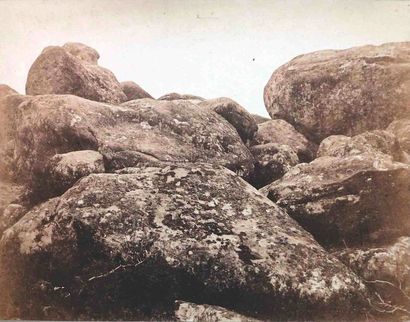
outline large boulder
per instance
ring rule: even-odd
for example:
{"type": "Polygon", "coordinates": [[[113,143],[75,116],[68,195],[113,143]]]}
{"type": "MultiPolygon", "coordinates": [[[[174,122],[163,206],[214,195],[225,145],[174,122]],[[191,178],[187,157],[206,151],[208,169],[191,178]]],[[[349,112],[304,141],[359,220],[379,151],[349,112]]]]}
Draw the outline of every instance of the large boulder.
{"type": "Polygon", "coordinates": [[[121,88],[127,97],[127,101],[135,100],[136,99],[149,98],[153,98],[151,95],[134,82],[130,81],[120,82],[121,88]]]}
{"type": "Polygon", "coordinates": [[[0,139],[8,143],[8,158],[0,159],[0,168],[7,169],[3,172],[12,172],[18,180],[39,182],[41,188],[43,180],[37,180],[49,175],[45,166],[54,155],[80,150],[98,150],[105,158],[107,171],[138,164],[145,161],[200,162],[200,161],[223,165],[246,177],[253,171],[253,157],[232,126],[218,115],[208,109],[200,109],[195,105],[186,101],[177,101],[173,102],[142,99],[128,102],[121,106],[115,106],[91,101],[71,95],[45,95],[24,98],[21,104],[10,107],[8,101],[0,101],[0,115],[5,111],[0,130],[0,139]]]}
{"type": "Polygon", "coordinates": [[[118,81],[112,72],[107,69],[97,65],[97,61],[98,57],[93,56],[94,49],[88,47],[84,45],[87,48],[79,48],[76,46],[67,44],[62,47],[54,46],[45,48],[30,68],[26,84],[26,94],[31,95],[54,94],[71,94],[99,102],[104,102],[116,104],[126,101],[127,97],[122,90],[118,81]]]}
{"type": "Polygon", "coordinates": [[[205,164],[157,166],[124,169],[118,174],[93,174],[85,177],[63,195],[36,207],[5,232],[0,242],[0,318],[16,317],[26,319],[71,319],[80,317],[84,319],[124,319],[124,312],[128,312],[127,319],[139,319],[134,313],[143,307],[146,313],[157,307],[172,308],[176,299],[219,305],[253,317],[274,320],[282,318],[299,319],[351,317],[363,308],[364,284],[342,264],[319,246],[310,234],[306,232],[280,208],[259,193],[239,177],[224,167],[205,164]]]}
{"type": "Polygon", "coordinates": [[[318,143],[323,139],[331,135],[340,134],[352,136],[368,130],[383,129],[392,121],[410,112],[410,41],[401,43],[390,43],[379,46],[365,46],[342,50],[326,50],[298,56],[275,71],[265,87],[264,94],[265,105],[272,118],[283,118],[304,134],[318,143]]]}
{"type": "Polygon", "coordinates": [[[291,216],[297,220],[303,227],[314,235],[318,241],[324,245],[358,245],[371,242],[380,242],[393,239],[410,233],[409,208],[410,192],[409,188],[410,176],[410,167],[406,164],[394,162],[387,158],[380,158],[376,155],[366,153],[345,158],[327,157],[321,157],[308,164],[299,164],[286,173],[282,178],[263,188],[262,192],[279,205],[285,208],[291,216]]]}
{"type": "Polygon", "coordinates": [[[3,84],[0,84],[0,98],[5,96],[17,94],[19,93],[7,85],[3,84]]]}
{"type": "Polygon", "coordinates": [[[223,97],[219,98],[207,100],[199,104],[199,106],[205,108],[209,108],[223,117],[235,128],[243,141],[247,142],[252,139],[255,133],[258,129],[256,122],[250,113],[244,108],[236,102],[229,98],[223,97]]]}
{"type": "Polygon", "coordinates": [[[98,65],[98,60],[100,57],[99,53],[94,49],[84,44],[80,43],[72,42],[68,42],[62,46],[67,52],[84,62],[95,65],[98,65]]]}
{"type": "Polygon", "coordinates": [[[404,152],[401,148],[398,140],[396,136],[388,131],[379,130],[375,130],[362,133],[353,137],[349,137],[342,135],[335,135],[328,137],[321,142],[317,152],[317,157],[325,156],[344,157],[367,153],[376,154],[380,158],[386,157],[392,160],[401,162],[405,160],[404,152]]]}
{"type": "Polygon", "coordinates": [[[277,119],[258,124],[258,129],[253,140],[252,145],[258,145],[272,143],[279,145],[287,145],[297,153],[301,162],[308,162],[314,159],[317,147],[316,144],[312,143],[308,140],[303,135],[296,131],[292,125],[283,120],[277,119]]]}

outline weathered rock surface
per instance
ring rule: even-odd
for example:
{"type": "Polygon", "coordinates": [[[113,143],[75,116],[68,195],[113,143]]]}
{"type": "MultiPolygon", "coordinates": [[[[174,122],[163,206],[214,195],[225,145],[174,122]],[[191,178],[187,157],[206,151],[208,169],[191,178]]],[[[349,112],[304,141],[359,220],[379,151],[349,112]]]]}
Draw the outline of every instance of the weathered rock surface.
{"type": "Polygon", "coordinates": [[[5,96],[10,95],[18,94],[19,93],[7,85],[3,84],[0,84],[0,98],[5,96]]]}
{"type": "Polygon", "coordinates": [[[252,139],[255,133],[259,129],[254,119],[250,113],[244,108],[236,102],[229,98],[222,97],[219,98],[207,100],[199,104],[199,106],[204,108],[208,108],[212,110],[220,115],[228,121],[237,131],[243,141],[247,142],[252,139]]]}
{"type": "Polygon", "coordinates": [[[392,160],[401,162],[405,160],[404,152],[401,148],[398,140],[396,136],[388,131],[379,130],[375,130],[362,133],[353,137],[349,137],[341,135],[330,136],[322,141],[317,152],[317,157],[325,156],[344,157],[356,155],[364,153],[369,153],[377,155],[377,158],[389,158],[392,160]]]}
{"type": "Polygon", "coordinates": [[[121,87],[123,91],[127,97],[127,101],[144,98],[153,98],[151,95],[134,82],[130,81],[120,82],[121,87]]]}
{"type": "Polygon", "coordinates": [[[71,94],[95,101],[117,104],[127,100],[126,94],[124,94],[118,81],[112,72],[107,69],[97,65],[96,59],[93,55],[93,49],[83,45],[87,48],[80,48],[75,44],[69,44],[62,47],[54,46],[45,48],[30,68],[26,84],[26,94],[31,95],[54,94],[71,94]]]}
{"type": "Polygon", "coordinates": [[[189,165],[179,166],[130,168],[119,174],[93,174],[80,180],[76,185],[59,198],[52,199],[29,212],[18,222],[5,232],[0,242],[0,317],[5,318],[15,316],[34,319],[49,318],[69,319],[80,316],[85,319],[111,317],[122,319],[118,312],[130,312],[127,318],[135,319],[131,312],[148,303],[150,307],[173,306],[174,300],[182,298],[192,302],[213,304],[233,309],[242,314],[267,319],[328,317],[349,317],[356,310],[362,308],[361,297],[366,290],[358,278],[336,259],[328,254],[280,208],[268,200],[232,172],[222,167],[202,164],[189,165]]]}
{"type": "Polygon", "coordinates": [[[230,124],[210,110],[201,109],[189,102],[183,101],[170,102],[147,99],[134,100],[119,106],[104,104],[69,95],[45,95],[43,96],[24,97],[21,104],[10,107],[6,102],[0,103],[0,115],[5,111],[0,130],[0,139],[8,143],[7,158],[0,159],[0,168],[25,181],[36,181],[48,175],[44,166],[54,155],[79,150],[98,150],[106,160],[107,171],[138,164],[145,161],[204,162],[223,165],[247,178],[253,169],[253,157],[230,124]]]}
{"type": "Polygon", "coordinates": [[[84,62],[95,65],[98,65],[98,60],[100,57],[99,53],[94,49],[84,44],[75,42],[68,42],[62,46],[67,52],[84,62]]]}
{"type": "Polygon", "coordinates": [[[407,158],[409,162],[410,160],[410,119],[403,119],[394,121],[388,126],[387,130],[395,134],[399,142],[400,146],[404,151],[407,155],[407,158]]]}
{"type": "Polygon", "coordinates": [[[55,154],[50,160],[47,166],[48,167],[46,175],[47,175],[46,181],[48,182],[46,189],[50,189],[49,185],[51,185],[53,190],[55,190],[57,194],[64,192],[74,184],[78,180],[83,177],[93,173],[104,173],[105,171],[103,156],[99,152],[91,150],[84,150],[80,151],[75,151],[62,154],[55,154]]]}
{"type": "Polygon", "coordinates": [[[401,43],[390,43],[379,46],[369,46],[357,47],[344,50],[328,50],[315,52],[299,56],[295,58],[275,71],[265,87],[264,94],[265,105],[271,117],[284,119],[293,125],[304,134],[318,142],[331,135],[340,134],[352,136],[368,130],[385,129],[394,119],[407,115],[410,111],[410,41],[401,43]]]}
{"type": "Polygon", "coordinates": [[[379,309],[379,311],[385,311],[385,315],[388,319],[401,320],[409,319],[410,313],[410,237],[401,237],[400,239],[386,246],[372,247],[367,247],[356,249],[349,249],[336,252],[336,256],[350,268],[363,278],[371,290],[375,292],[378,296],[374,299],[372,305],[379,309]]]}
{"type": "Polygon", "coordinates": [[[243,322],[258,321],[258,320],[247,317],[237,313],[218,306],[202,304],[196,304],[188,302],[177,301],[176,306],[175,315],[176,321],[194,321],[201,322],[199,321],[213,322],[228,321],[243,322]]]}
{"type": "Polygon", "coordinates": [[[269,143],[273,143],[279,145],[287,145],[297,153],[301,162],[310,162],[315,156],[317,146],[313,143],[309,142],[303,135],[296,131],[294,127],[285,121],[279,119],[275,119],[259,124],[257,132],[253,140],[252,144],[257,145],[269,143]]]}
{"type": "Polygon", "coordinates": [[[273,143],[268,143],[250,147],[250,150],[254,157],[255,161],[255,168],[251,180],[252,185],[258,188],[260,188],[280,178],[296,164],[300,163],[298,156],[294,150],[287,145],[280,145],[273,143]]]}
{"type": "Polygon", "coordinates": [[[291,216],[297,220],[303,227],[314,235],[318,241],[325,245],[341,244],[356,245],[363,243],[390,240],[410,233],[409,209],[410,191],[408,187],[410,180],[410,167],[402,163],[393,162],[388,159],[379,158],[373,154],[362,154],[345,158],[327,157],[321,157],[308,164],[299,164],[286,173],[282,178],[263,188],[262,192],[279,205],[285,208],[291,216]]]}
{"type": "Polygon", "coordinates": [[[189,94],[169,93],[158,98],[158,100],[165,100],[169,101],[178,100],[187,100],[191,102],[196,104],[206,100],[204,98],[194,95],[189,94]]]}
{"type": "Polygon", "coordinates": [[[256,114],[252,114],[252,116],[257,124],[260,124],[265,122],[271,120],[270,118],[264,117],[256,114]]]}

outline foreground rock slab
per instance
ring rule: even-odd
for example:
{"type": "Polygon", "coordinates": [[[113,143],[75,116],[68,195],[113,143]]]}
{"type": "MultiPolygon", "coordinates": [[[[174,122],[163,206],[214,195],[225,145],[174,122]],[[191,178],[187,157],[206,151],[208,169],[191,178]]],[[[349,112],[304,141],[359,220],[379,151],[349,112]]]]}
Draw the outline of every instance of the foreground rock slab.
{"type": "Polygon", "coordinates": [[[46,47],[30,68],[26,84],[26,94],[31,95],[56,94],[71,94],[95,101],[117,104],[126,101],[127,97],[122,90],[120,84],[112,72],[107,69],[97,65],[98,54],[94,49],[82,44],[67,44],[61,47],[57,46],[46,47]]]}
{"type": "Polygon", "coordinates": [[[285,208],[291,216],[297,220],[304,228],[310,232],[324,245],[359,245],[363,243],[380,242],[393,239],[410,233],[409,209],[410,191],[408,187],[410,180],[410,167],[406,164],[394,162],[388,159],[382,159],[373,154],[361,154],[344,158],[328,157],[321,157],[308,164],[300,164],[294,167],[280,179],[263,188],[262,192],[279,205],[285,208]]]}
{"type": "Polygon", "coordinates": [[[198,303],[207,303],[224,307],[252,317],[276,320],[280,318],[349,317],[361,309],[365,288],[358,278],[337,260],[322,249],[315,240],[281,209],[259,193],[234,173],[222,167],[203,164],[181,166],[144,167],[123,169],[119,174],[94,174],[84,178],[59,198],[53,199],[35,208],[4,233],[0,243],[0,317],[38,318],[70,319],[78,315],[85,319],[124,318],[123,312],[129,312],[128,318],[139,319],[131,313],[143,307],[147,313],[152,307],[173,310],[174,301],[181,298],[198,303]]]}
{"type": "Polygon", "coordinates": [[[409,102],[410,98],[410,41],[400,43],[389,43],[379,46],[369,46],[357,47],[344,50],[325,50],[298,56],[275,71],[265,87],[264,94],[265,105],[272,118],[283,118],[304,134],[318,143],[328,136],[339,134],[352,136],[368,130],[384,129],[395,119],[402,117],[410,112],[409,102]]]}

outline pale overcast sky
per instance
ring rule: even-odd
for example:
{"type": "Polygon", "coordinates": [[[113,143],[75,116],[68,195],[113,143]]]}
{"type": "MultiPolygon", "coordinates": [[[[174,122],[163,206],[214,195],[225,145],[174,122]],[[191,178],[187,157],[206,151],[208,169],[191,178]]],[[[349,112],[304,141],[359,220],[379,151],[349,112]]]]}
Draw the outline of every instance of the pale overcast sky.
{"type": "Polygon", "coordinates": [[[195,94],[208,98],[226,96],[236,100],[251,112],[266,115],[263,100],[263,89],[273,70],[300,54],[322,49],[338,49],[359,45],[410,40],[410,1],[208,1],[148,0],[144,1],[90,0],[73,1],[0,0],[0,83],[6,83],[23,94],[28,69],[43,48],[49,45],[60,45],[69,41],[83,42],[97,49],[101,57],[99,63],[113,71],[120,81],[134,80],[155,97],[171,92],[195,94]]]}

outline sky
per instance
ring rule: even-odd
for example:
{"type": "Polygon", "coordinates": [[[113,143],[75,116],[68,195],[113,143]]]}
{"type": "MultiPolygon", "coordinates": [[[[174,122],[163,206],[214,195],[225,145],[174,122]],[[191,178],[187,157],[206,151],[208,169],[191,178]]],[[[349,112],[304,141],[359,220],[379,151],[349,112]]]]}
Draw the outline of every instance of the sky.
{"type": "Polygon", "coordinates": [[[199,95],[205,98],[213,98],[223,96],[234,99],[252,113],[267,115],[263,102],[263,89],[274,70],[297,55],[323,49],[341,49],[361,45],[400,41],[410,41],[410,1],[373,1],[369,0],[341,1],[258,1],[144,0],[64,0],[0,0],[0,81],[23,93],[29,68],[44,47],[51,45],[62,45],[68,41],[82,42],[96,49],[100,54],[99,64],[113,71],[119,81],[133,80],[155,97],[171,92],[199,95]]]}

